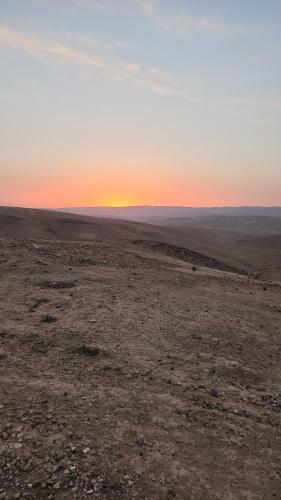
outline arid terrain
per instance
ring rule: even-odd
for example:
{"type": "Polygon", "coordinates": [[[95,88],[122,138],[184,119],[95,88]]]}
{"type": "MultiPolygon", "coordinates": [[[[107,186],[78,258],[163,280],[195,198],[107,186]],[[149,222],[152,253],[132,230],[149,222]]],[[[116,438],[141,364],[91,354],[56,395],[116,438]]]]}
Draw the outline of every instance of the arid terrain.
{"type": "Polygon", "coordinates": [[[211,229],[159,226],[142,223],[100,219],[41,211],[0,208],[0,360],[1,376],[0,425],[0,499],[50,499],[199,500],[280,499],[281,483],[280,452],[281,444],[281,317],[280,246],[276,232],[270,244],[270,234],[251,235],[251,242],[258,238],[258,242],[219,250],[218,240],[211,240],[211,229]],[[261,273],[264,258],[271,273],[261,273]],[[261,249],[265,237],[267,244],[261,249]]]}

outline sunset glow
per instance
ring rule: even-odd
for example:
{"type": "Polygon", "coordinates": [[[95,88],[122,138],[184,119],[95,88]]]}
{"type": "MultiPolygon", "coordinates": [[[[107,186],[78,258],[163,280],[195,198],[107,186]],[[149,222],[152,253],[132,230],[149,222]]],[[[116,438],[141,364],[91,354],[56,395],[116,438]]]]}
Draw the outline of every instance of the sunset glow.
{"type": "Polygon", "coordinates": [[[36,207],[90,206],[167,205],[210,206],[251,204],[256,205],[281,204],[281,142],[277,130],[281,130],[281,67],[277,50],[281,41],[281,5],[271,0],[253,10],[250,1],[222,2],[219,6],[210,0],[188,3],[181,0],[103,0],[44,2],[11,0],[0,5],[0,42],[1,64],[0,100],[1,108],[0,139],[0,204],[36,207]]]}

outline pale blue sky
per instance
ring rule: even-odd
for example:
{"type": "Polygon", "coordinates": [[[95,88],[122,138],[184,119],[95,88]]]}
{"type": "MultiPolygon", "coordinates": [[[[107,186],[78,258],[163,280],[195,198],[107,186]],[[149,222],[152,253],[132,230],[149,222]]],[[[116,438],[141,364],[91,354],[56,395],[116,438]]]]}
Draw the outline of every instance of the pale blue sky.
{"type": "Polygon", "coordinates": [[[276,0],[30,0],[0,0],[0,152],[0,204],[43,206],[114,204],[171,204],[200,205],[281,204],[281,2],[276,0]]]}

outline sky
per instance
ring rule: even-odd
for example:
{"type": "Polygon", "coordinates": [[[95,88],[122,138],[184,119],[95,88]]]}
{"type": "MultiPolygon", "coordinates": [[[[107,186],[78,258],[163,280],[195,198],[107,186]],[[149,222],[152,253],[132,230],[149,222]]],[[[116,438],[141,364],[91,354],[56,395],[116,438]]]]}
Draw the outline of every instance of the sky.
{"type": "Polygon", "coordinates": [[[281,205],[281,0],[0,0],[0,205],[57,208],[67,206],[175,205],[194,206],[281,205]]]}

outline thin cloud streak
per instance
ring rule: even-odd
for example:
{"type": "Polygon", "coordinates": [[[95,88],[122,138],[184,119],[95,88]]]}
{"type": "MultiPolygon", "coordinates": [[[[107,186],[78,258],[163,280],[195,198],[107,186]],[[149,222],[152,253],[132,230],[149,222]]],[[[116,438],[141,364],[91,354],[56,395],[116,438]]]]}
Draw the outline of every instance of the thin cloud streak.
{"type": "Polygon", "coordinates": [[[25,34],[0,25],[0,45],[23,51],[33,57],[41,58],[48,57],[52,57],[56,61],[79,65],[98,71],[102,74],[107,76],[113,81],[127,83],[136,86],[163,97],[175,97],[183,99],[186,103],[211,107],[222,107],[230,110],[240,108],[246,106],[250,107],[254,105],[264,109],[271,109],[277,112],[281,112],[281,102],[277,101],[252,99],[240,97],[220,100],[191,95],[184,89],[172,75],[156,67],[147,67],[140,64],[111,56],[93,56],[86,52],[82,52],[60,42],[56,42],[44,41],[36,37],[25,34]]]}
{"type": "Polygon", "coordinates": [[[27,35],[0,25],[0,44],[6,46],[21,50],[34,57],[42,57],[51,56],[58,60],[75,64],[81,64],[87,67],[91,67],[101,71],[115,81],[127,82],[144,88],[150,91],[163,96],[175,96],[182,97],[186,94],[178,88],[173,78],[162,70],[157,68],[148,68],[137,63],[120,59],[110,56],[100,56],[94,57],[86,52],[79,51],[65,44],[54,42],[45,42],[36,37],[27,35]]]}
{"type": "Polygon", "coordinates": [[[110,42],[105,42],[98,39],[92,36],[88,36],[86,35],[82,36],[74,35],[70,33],[67,33],[65,39],[68,42],[77,44],[77,45],[95,49],[104,51],[108,51],[122,49],[127,49],[129,48],[128,44],[122,41],[110,42]]]}
{"type": "Polygon", "coordinates": [[[0,44],[20,49],[32,56],[39,57],[51,55],[60,57],[65,60],[81,63],[91,66],[102,67],[103,63],[101,59],[92,57],[84,53],[75,50],[67,46],[55,43],[45,43],[37,38],[10,29],[4,26],[0,26],[0,44]]]}
{"type": "Polygon", "coordinates": [[[231,26],[209,17],[200,17],[190,16],[181,12],[170,9],[164,9],[164,8],[160,0],[135,0],[137,4],[145,16],[147,17],[163,30],[168,32],[172,32],[179,35],[187,36],[197,32],[206,32],[228,36],[252,32],[262,32],[266,31],[264,27],[254,26],[231,26]]]}

